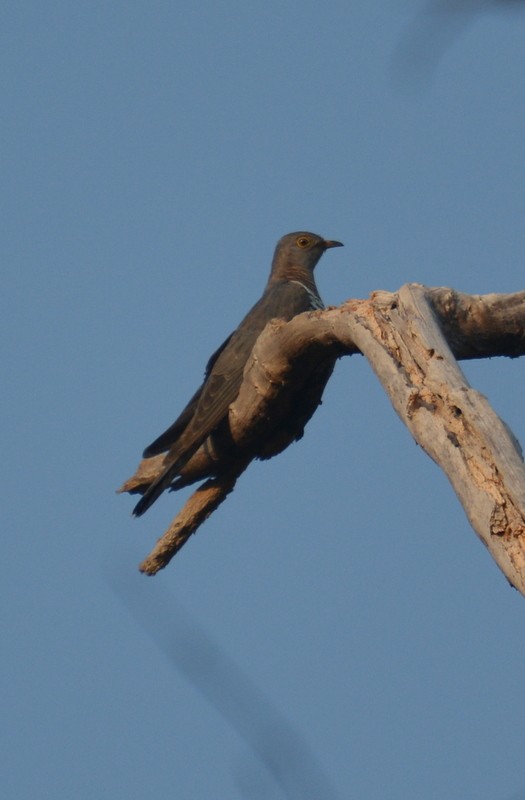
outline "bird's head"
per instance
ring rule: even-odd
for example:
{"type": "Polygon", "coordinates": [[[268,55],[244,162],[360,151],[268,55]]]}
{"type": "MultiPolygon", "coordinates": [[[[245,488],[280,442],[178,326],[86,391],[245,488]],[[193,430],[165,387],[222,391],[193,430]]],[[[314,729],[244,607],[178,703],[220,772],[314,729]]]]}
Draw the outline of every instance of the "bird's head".
{"type": "Polygon", "coordinates": [[[272,265],[272,277],[283,278],[287,277],[286,272],[291,269],[298,268],[312,274],[317,263],[324,252],[330,248],[344,246],[341,242],[333,240],[325,240],[320,236],[304,230],[287,234],[278,241],[275,252],[272,265]]]}

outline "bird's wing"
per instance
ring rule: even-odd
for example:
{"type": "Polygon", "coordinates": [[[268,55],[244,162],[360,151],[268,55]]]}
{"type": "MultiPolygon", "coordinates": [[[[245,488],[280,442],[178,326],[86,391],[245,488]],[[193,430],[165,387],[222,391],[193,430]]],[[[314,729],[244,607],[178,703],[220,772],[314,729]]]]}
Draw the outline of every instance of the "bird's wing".
{"type": "Polygon", "coordinates": [[[166,457],[170,461],[165,470],[149,488],[134,509],[134,516],[141,516],[171,483],[184,465],[226,416],[230,405],[237,397],[243,377],[243,371],[257,338],[269,321],[274,318],[289,320],[297,314],[312,309],[312,297],[308,289],[299,282],[283,281],[270,286],[223,346],[212,356],[210,373],[201,388],[172,427],[178,433],[181,428],[177,424],[191,406],[192,402],[196,402],[193,415],[179,435],[166,457]]]}
{"type": "Polygon", "coordinates": [[[202,384],[193,396],[176,420],[158,437],[149,445],[143,450],[143,458],[150,458],[168,451],[180,436],[194,415],[204,384],[202,384]]]}
{"type": "Polygon", "coordinates": [[[158,437],[149,445],[143,450],[143,458],[148,458],[153,457],[169,450],[175,443],[181,435],[194,415],[201,395],[206,382],[216,361],[229,342],[232,335],[230,335],[212,355],[209,360],[206,366],[204,379],[203,383],[196,392],[176,420],[158,437]]]}

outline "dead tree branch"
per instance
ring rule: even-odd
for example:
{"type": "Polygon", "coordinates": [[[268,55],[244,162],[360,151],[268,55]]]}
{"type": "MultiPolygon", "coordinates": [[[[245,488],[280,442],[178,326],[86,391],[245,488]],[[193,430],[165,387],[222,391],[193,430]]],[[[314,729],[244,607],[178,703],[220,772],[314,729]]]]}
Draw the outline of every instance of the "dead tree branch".
{"type": "Polygon", "coordinates": [[[158,541],[155,547],[139,566],[140,571],[152,576],[165,567],[202,523],[210,516],[234,489],[237,479],[246,467],[247,463],[239,463],[236,469],[216,479],[210,479],[197,489],[189,499],[181,511],[174,519],[168,529],[158,541]]]}
{"type": "MultiPolygon", "coordinates": [[[[525,468],[518,443],[481,394],[470,387],[456,360],[500,356],[516,357],[525,354],[525,292],[508,295],[469,296],[446,288],[428,288],[410,283],[395,293],[376,292],[367,300],[351,300],[337,308],[300,315],[287,323],[273,320],[259,337],[247,366],[239,396],[230,408],[230,430],[233,443],[244,456],[221,488],[220,481],[208,481],[191,498],[140,569],[152,574],[162,567],[233,488],[235,481],[254,456],[261,456],[261,445],[270,424],[290,414],[299,382],[303,388],[315,381],[324,386],[336,358],[361,352],[370,363],[397,412],[420,446],[446,473],[473,527],[511,584],[525,595],[525,468]]],[[[283,449],[293,439],[285,436],[282,441],[273,441],[266,458],[283,449]]],[[[305,415],[304,425],[316,406],[313,402],[305,415]]]]}

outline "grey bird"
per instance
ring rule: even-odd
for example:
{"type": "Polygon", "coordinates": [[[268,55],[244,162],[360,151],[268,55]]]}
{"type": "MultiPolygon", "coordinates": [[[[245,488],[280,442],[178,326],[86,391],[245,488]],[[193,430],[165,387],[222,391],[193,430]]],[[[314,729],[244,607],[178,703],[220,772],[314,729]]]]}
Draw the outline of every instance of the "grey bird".
{"type": "MultiPolygon", "coordinates": [[[[244,318],[236,329],[209,359],[202,384],[172,425],[144,450],[143,457],[148,460],[165,452],[161,474],[148,484],[132,484],[131,478],[120,491],[143,492],[143,496],[134,509],[133,514],[140,517],[167,488],[175,489],[209,475],[218,474],[232,454],[227,454],[227,424],[229,407],[238,396],[243,377],[243,372],[257,338],[270,320],[278,318],[287,321],[300,313],[324,307],[315,283],[313,271],[323,253],[330,248],[343,246],[340,241],[326,240],[313,233],[300,231],[285,235],[278,242],[274,253],[269,280],[262,296],[244,318]],[[217,437],[222,443],[223,457],[213,457],[214,441],[217,437]],[[204,466],[199,466],[198,450],[204,452],[207,447],[212,454],[203,454],[200,460],[204,466]],[[195,462],[196,468],[187,470],[195,462]]],[[[306,393],[306,408],[298,412],[299,422],[284,446],[302,435],[302,429],[320,401],[320,396],[333,367],[332,362],[324,371],[319,381],[320,389],[306,393]]],[[[263,449],[254,456],[266,458],[285,448],[280,444],[270,445],[265,453],[263,449]]]]}

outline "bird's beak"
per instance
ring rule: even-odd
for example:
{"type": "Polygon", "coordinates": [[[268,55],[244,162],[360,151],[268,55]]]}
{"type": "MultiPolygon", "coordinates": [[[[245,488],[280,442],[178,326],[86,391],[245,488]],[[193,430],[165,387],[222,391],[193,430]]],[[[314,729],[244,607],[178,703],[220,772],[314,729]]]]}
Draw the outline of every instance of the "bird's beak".
{"type": "Polygon", "coordinates": [[[327,249],[335,247],[339,247],[344,246],[341,242],[334,240],[325,240],[324,243],[324,248],[327,249]]]}

